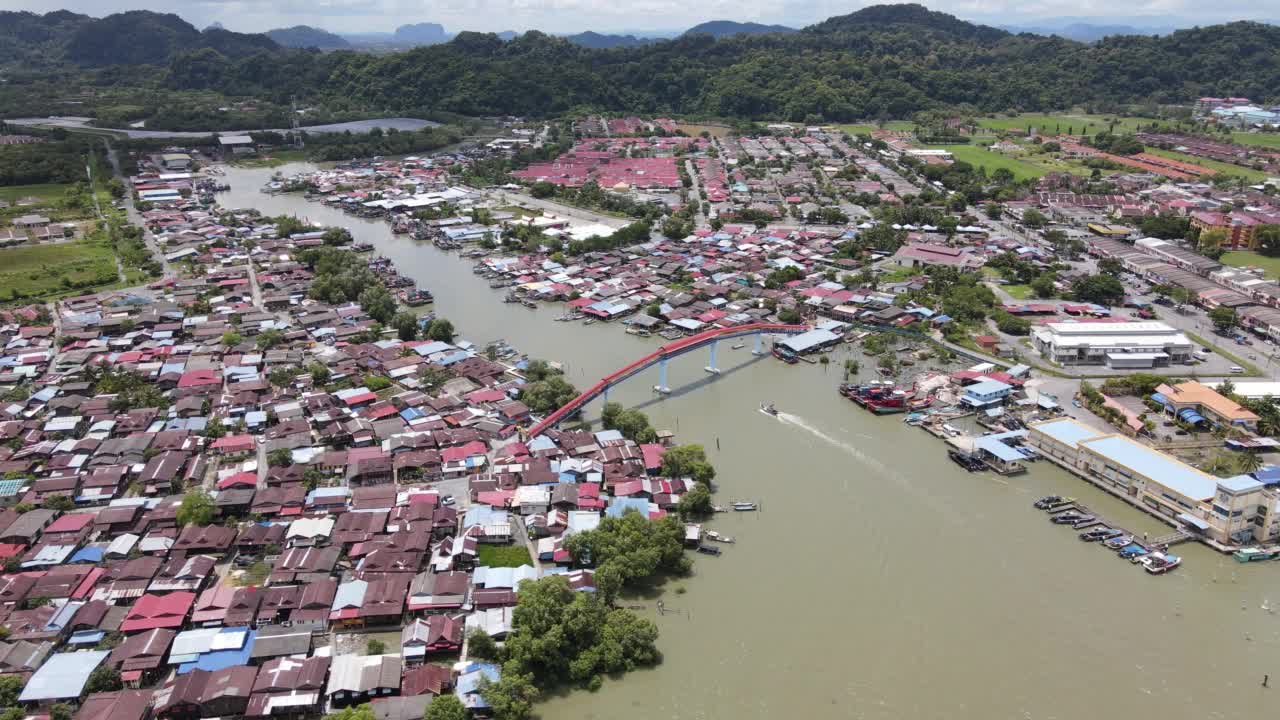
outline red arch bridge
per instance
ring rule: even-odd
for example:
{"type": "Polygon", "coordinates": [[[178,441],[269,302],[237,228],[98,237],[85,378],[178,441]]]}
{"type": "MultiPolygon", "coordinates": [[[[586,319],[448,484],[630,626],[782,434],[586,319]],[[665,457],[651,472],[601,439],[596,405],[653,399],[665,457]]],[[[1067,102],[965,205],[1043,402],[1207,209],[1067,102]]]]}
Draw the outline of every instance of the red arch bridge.
{"type": "Polygon", "coordinates": [[[707,372],[718,374],[717,357],[717,346],[720,341],[755,336],[755,347],[752,354],[763,355],[762,338],[765,334],[784,335],[794,335],[806,332],[810,329],[806,326],[774,323],[752,323],[744,325],[710,330],[663,345],[655,351],[629,364],[610,374],[532,427],[528,432],[528,437],[534,437],[555,426],[598,397],[607,397],[609,389],[655,365],[659,366],[659,382],[654,389],[663,394],[671,392],[667,386],[667,364],[670,359],[705,347],[710,347],[710,364],[705,368],[707,372]]]}

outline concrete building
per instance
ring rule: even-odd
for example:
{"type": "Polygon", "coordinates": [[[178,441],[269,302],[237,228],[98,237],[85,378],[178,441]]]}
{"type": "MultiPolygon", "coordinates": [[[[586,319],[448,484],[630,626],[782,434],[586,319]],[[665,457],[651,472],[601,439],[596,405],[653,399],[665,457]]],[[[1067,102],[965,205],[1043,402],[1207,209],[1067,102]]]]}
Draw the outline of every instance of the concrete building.
{"type": "Polygon", "coordinates": [[[1029,425],[1028,442],[1044,455],[1109,491],[1179,527],[1225,545],[1272,542],[1280,535],[1280,491],[1248,476],[1220,479],[1207,474],[1175,458],[1122,435],[1104,433],[1070,418],[1060,418],[1029,425]]]}
{"type": "Polygon", "coordinates": [[[1194,346],[1185,334],[1161,322],[1071,323],[1048,323],[1033,330],[1032,339],[1035,348],[1043,357],[1061,365],[1105,365],[1115,369],[1162,367],[1190,361],[1194,346]]]}
{"type": "Polygon", "coordinates": [[[167,153],[160,156],[160,159],[164,169],[172,171],[186,171],[191,169],[193,161],[190,155],[185,153],[167,153]]]}
{"type": "Polygon", "coordinates": [[[1166,411],[1188,422],[1196,422],[1193,418],[1197,416],[1216,425],[1241,428],[1252,431],[1256,429],[1259,416],[1233,400],[1220,394],[1210,387],[1195,381],[1190,381],[1173,386],[1161,384],[1151,398],[1164,406],[1166,411]]]}

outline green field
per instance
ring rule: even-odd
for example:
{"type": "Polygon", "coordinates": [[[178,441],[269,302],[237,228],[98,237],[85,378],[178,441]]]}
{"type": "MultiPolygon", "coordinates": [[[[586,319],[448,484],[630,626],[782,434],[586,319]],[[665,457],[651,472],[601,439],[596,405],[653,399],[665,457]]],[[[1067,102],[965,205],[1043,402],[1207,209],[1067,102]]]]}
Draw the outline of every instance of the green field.
{"type": "Polygon", "coordinates": [[[37,198],[43,202],[52,202],[61,199],[68,185],[59,184],[39,184],[35,185],[21,185],[0,187],[0,201],[7,203],[13,203],[22,198],[33,197],[37,198]]]}
{"type": "Polygon", "coordinates": [[[531,563],[529,552],[525,546],[520,544],[508,545],[498,545],[480,544],[477,549],[479,566],[498,567],[517,567],[531,563]]]}
{"type": "Polygon", "coordinates": [[[1263,133],[1233,132],[1232,137],[1237,143],[1277,149],[1280,149],[1280,133],[1263,133]]]}
{"type": "Polygon", "coordinates": [[[1044,114],[1040,113],[1026,113],[1015,116],[992,118],[981,118],[977,121],[980,126],[996,130],[1026,129],[1029,125],[1044,134],[1066,133],[1070,130],[1074,134],[1094,134],[1109,129],[1111,121],[1116,121],[1118,130],[1134,131],[1139,125],[1155,122],[1153,118],[1135,117],[1123,117],[1077,113],[1044,114]]]}
{"type": "Polygon", "coordinates": [[[1207,169],[1224,174],[1241,176],[1252,182],[1260,182],[1268,177],[1267,173],[1249,168],[1242,167],[1237,165],[1194,156],[1174,151],[1148,147],[1146,152],[1159,156],[1199,165],[1207,169]]]}
{"type": "Polygon", "coordinates": [[[869,134],[878,129],[882,129],[892,131],[911,131],[915,129],[916,125],[913,121],[897,120],[885,122],[883,129],[873,124],[847,124],[837,126],[843,131],[851,135],[864,134],[869,134]]]}
{"type": "Polygon", "coordinates": [[[1262,268],[1268,277],[1275,278],[1280,278],[1280,257],[1269,257],[1250,252],[1240,251],[1226,252],[1219,260],[1222,264],[1234,267],[1241,267],[1254,266],[1262,268]]]}
{"type": "Polygon", "coordinates": [[[107,245],[91,242],[71,242],[36,246],[23,246],[0,249],[0,302],[59,293],[71,293],[117,282],[118,278],[113,250],[107,245]]]}
{"type": "Polygon", "coordinates": [[[1031,289],[1030,285],[1016,284],[1000,286],[1002,289],[1012,297],[1019,300],[1027,300],[1031,295],[1031,289]]]}
{"type": "Polygon", "coordinates": [[[1039,177],[1046,174],[1046,168],[1028,161],[998,153],[979,146],[959,144],[959,145],[935,145],[928,146],[945,149],[951,152],[955,160],[969,163],[976,167],[984,166],[989,177],[997,168],[1008,168],[1018,180],[1039,177]]]}

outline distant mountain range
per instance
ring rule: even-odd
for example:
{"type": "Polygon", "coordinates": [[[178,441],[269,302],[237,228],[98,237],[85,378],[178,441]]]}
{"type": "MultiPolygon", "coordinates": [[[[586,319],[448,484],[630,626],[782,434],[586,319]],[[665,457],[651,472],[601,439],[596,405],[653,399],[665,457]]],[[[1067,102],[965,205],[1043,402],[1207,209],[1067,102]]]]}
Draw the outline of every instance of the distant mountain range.
{"type": "Polygon", "coordinates": [[[339,35],[320,29],[303,25],[299,25],[288,28],[268,30],[266,35],[283,47],[300,48],[315,48],[324,50],[350,48],[351,44],[347,39],[339,35]]]}
{"type": "Polygon", "coordinates": [[[796,29],[780,25],[767,25],[751,22],[740,22],[724,20],[718,20],[701,23],[685,31],[684,35],[704,34],[719,38],[737,35],[748,35],[778,33],[795,33],[796,29]]]}

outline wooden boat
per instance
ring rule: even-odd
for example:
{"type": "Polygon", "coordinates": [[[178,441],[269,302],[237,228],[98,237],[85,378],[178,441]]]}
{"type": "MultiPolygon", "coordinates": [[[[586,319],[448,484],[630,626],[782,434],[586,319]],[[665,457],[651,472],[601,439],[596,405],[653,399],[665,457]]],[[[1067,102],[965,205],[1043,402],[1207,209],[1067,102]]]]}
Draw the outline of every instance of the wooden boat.
{"type": "Polygon", "coordinates": [[[697,548],[697,552],[708,555],[719,556],[722,554],[722,550],[717,547],[705,545],[699,545],[697,548]]]}
{"type": "Polygon", "coordinates": [[[736,512],[743,512],[756,511],[758,508],[757,504],[753,502],[741,501],[731,503],[731,508],[736,512]]]}
{"type": "Polygon", "coordinates": [[[724,535],[714,530],[710,530],[705,533],[707,538],[713,541],[730,544],[735,542],[735,540],[732,536],[724,535]]]}

